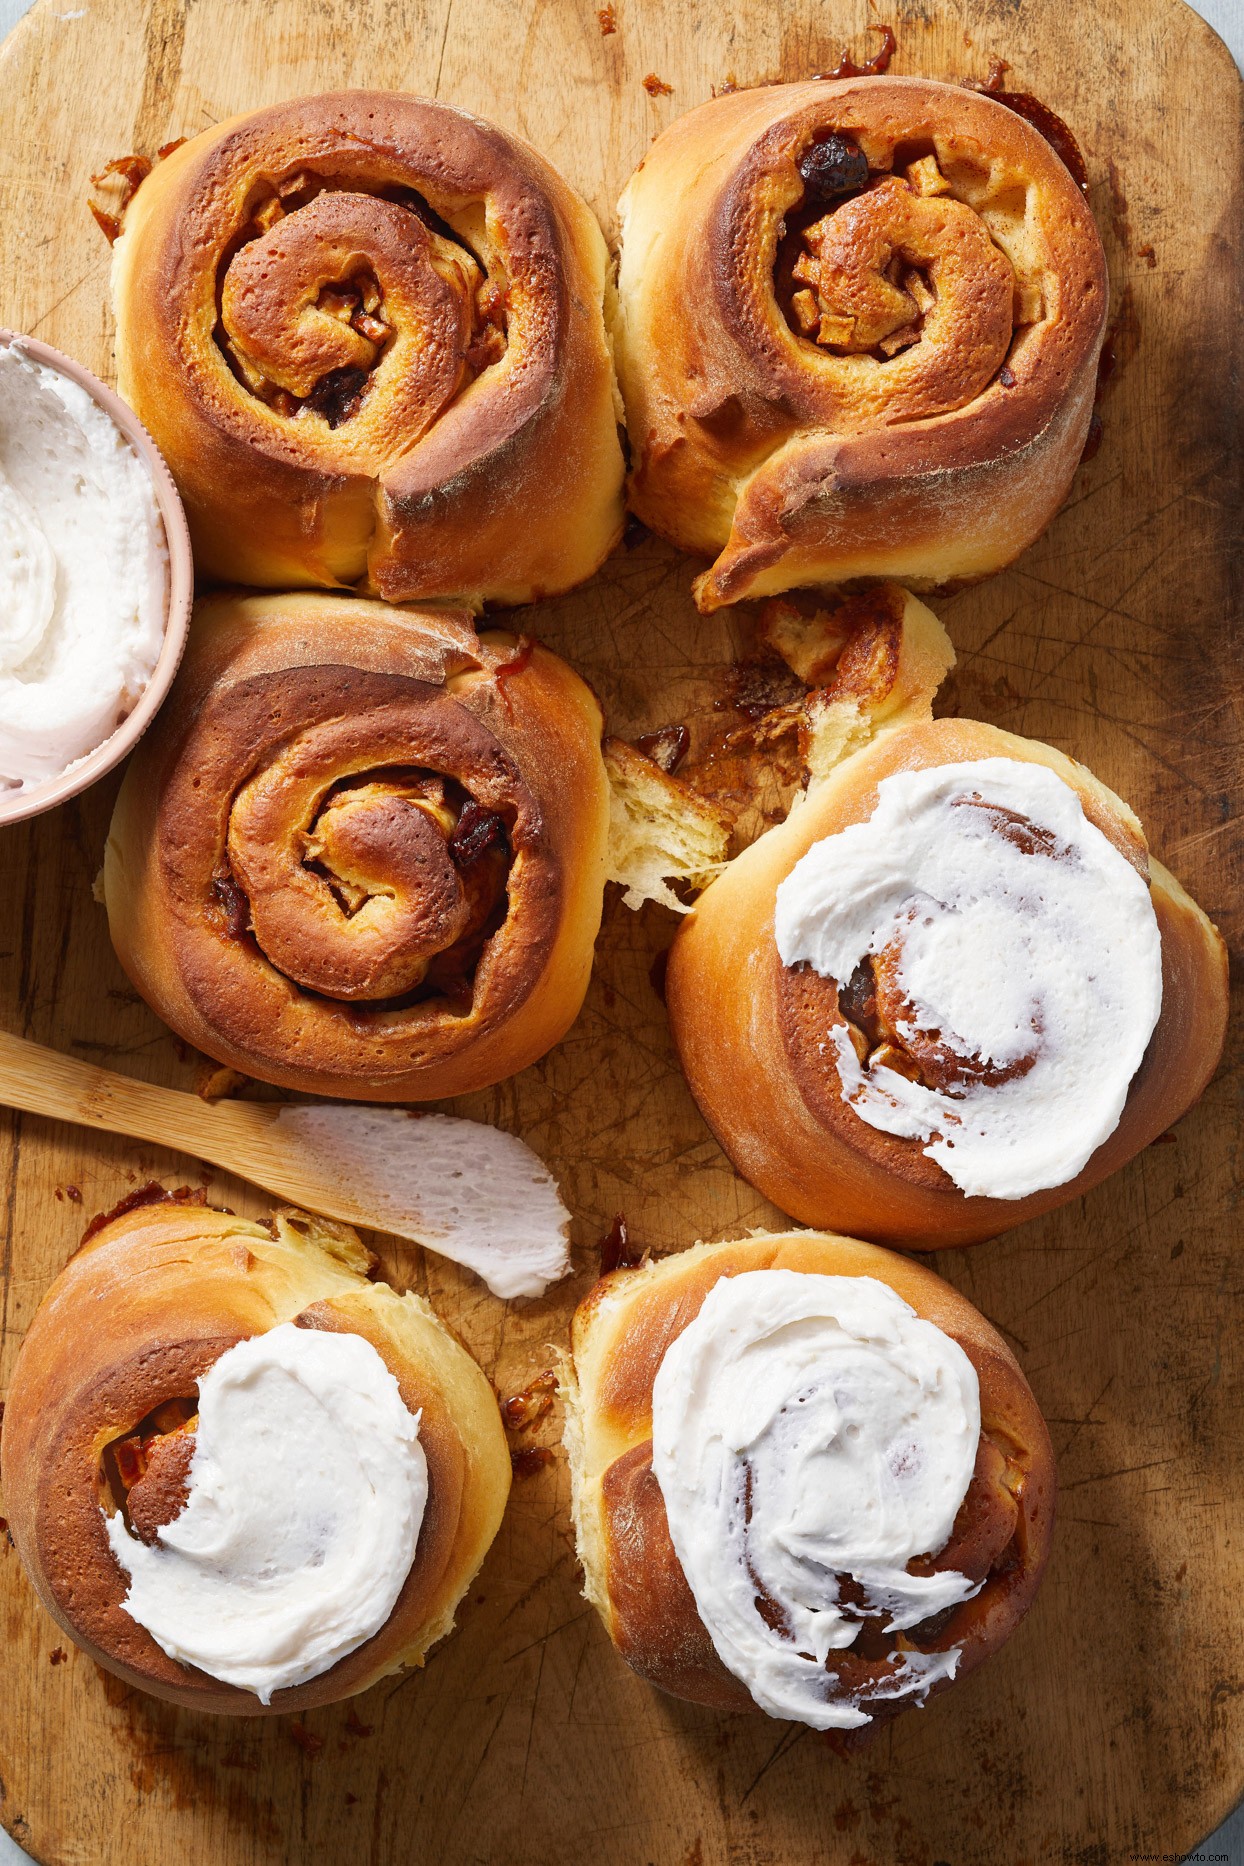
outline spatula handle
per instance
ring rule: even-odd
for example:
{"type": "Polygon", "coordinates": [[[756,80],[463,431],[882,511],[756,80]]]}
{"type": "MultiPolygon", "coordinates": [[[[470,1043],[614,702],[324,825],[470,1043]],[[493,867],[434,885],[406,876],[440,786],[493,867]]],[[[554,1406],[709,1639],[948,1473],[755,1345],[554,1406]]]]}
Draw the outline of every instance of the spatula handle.
{"type": "Polygon", "coordinates": [[[0,1104],[189,1151],[200,1157],[214,1159],[215,1149],[205,1153],[203,1144],[210,1138],[205,1107],[196,1097],[132,1079],[70,1057],[7,1032],[0,1032],[0,1104]]]}
{"type": "Polygon", "coordinates": [[[0,1032],[0,1104],[177,1149],[249,1180],[276,1197],[352,1224],[375,1228],[383,1221],[359,1204],[349,1186],[313,1150],[275,1129],[281,1105],[272,1103],[203,1102],[199,1097],[141,1082],[77,1060],[12,1034],[0,1032]]]}

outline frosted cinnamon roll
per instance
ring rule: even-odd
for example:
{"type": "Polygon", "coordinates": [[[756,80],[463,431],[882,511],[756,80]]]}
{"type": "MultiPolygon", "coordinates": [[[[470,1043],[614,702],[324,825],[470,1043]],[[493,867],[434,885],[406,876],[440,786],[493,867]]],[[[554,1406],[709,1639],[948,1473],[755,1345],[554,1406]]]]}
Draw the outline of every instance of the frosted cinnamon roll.
{"type": "Polygon", "coordinates": [[[920,590],[984,576],[1005,566],[1040,534],[1063,500],[1086,440],[1108,303],[1105,256],[1083,193],[1050,145],[1022,118],[985,96],[923,79],[875,77],[762,87],[719,97],[679,118],[650,149],[623,194],[617,354],[633,457],[629,500],[642,521],[680,546],[715,560],[694,586],[702,610],[803,585],[892,576],[920,590]]]}
{"type": "Polygon", "coordinates": [[[182,492],[201,573],[265,587],[365,585],[386,599],[518,603],[567,588],[592,574],[620,534],[622,464],[602,306],[608,255],[588,207],[529,145],[497,127],[436,101],[361,90],[293,100],[220,123],[177,147],[146,175],[125,209],[113,256],[119,386],[159,443],[182,492]]]}
{"type": "Polygon", "coordinates": [[[1188,1110],[1215,1070],[1226,1026],[1226,964],[1223,944],[1206,916],[1154,859],[1134,813],[1086,770],[1051,748],[971,720],[930,720],[926,715],[899,723],[830,770],[783,823],[749,847],[701,897],[674,942],[666,998],[680,1058],[701,1110],[740,1171],[781,1208],[802,1220],[930,1249],[980,1240],[1080,1194],[1122,1165],[1188,1110]]]}
{"type": "Polygon", "coordinates": [[[440,1099],[490,1084],[532,1063],[566,1033],[585,995],[602,905],[608,814],[599,704],[588,688],[554,655],[503,632],[477,634],[465,613],[400,611],[356,599],[308,595],[209,598],[197,607],[190,648],[169,701],[132,762],[118,799],[105,856],[104,887],[114,948],[139,991],[183,1038],[230,1067],[283,1086],[350,1098],[401,1101],[440,1099]]]}
{"type": "Polygon", "coordinates": [[[757,1709],[828,1732],[862,1732],[946,1687],[1002,1645],[1032,1603],[1050,1546],[1056,1485],[1049,1437],[1036,1402],[1009,1350],[976,1309],[925,1269],[849,1238],[800,1233],[705,1246],[603,1279],[575,1312],[566,1427],[584,1588],[625,1659],[660,1688],[722,1710],[757,1709]]]}
{"type": "Polygon", "coordinates": [[[348,1229],[284,1211],[266,1226],[175,1198],[121,1208],[93,1231],[47,1293],[25,1338],[8,1391],[3,1442],[3,1491],[12,1538],[43,1604],[72,1639],[127,1683],[189,1708],[245,1715],[288,1712],[344,1698],[423,1657],[445,1633],[499,1526],[509,1489],[510,1464],[496,1399],[483,1373],[421,1298],[367,1280],[372,1258],[348,1229]]]}

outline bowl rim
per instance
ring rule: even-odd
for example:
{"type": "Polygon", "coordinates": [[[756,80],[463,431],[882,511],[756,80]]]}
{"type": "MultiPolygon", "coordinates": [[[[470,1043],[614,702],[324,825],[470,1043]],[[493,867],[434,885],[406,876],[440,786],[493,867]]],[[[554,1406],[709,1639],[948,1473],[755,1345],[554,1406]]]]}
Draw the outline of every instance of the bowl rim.
{"type": "Polygon", "coordinates": [[[119,396],[80,362],[41,340],[0,325],[0,351],[15,350],[76,382],[104,409],[132,447],[149,473],[165,532],[169,574],[163,641],[152,674],[133,708],[108,737],[59,775],[22,790],[0,795],[0,827],[21,822],[56,807],[90,787],[125,758],[147,729],[167,696],[185,650],[194,595],[193,555],[184,507],[168,467],[157,446],[133,410],[119,396]]]}

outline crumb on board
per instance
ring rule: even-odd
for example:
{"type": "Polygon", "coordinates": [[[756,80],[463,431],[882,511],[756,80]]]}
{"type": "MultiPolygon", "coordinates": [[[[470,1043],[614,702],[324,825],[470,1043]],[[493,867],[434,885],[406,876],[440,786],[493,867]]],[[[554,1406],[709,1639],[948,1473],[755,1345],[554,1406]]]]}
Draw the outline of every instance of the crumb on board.
{"type": "Polygon", "coordinates": [[[599,27],[602,37],[611,36],[617,32],[616,8],[612,5],[608,5],[598,9],[597,16],[599,27]]]}
{"type": "Polygon", "coordinates": [[[661,79],[656,73],[650,72],[642,80],[643,86],[651,98],[673,95],[673,86],[661,79]]]}

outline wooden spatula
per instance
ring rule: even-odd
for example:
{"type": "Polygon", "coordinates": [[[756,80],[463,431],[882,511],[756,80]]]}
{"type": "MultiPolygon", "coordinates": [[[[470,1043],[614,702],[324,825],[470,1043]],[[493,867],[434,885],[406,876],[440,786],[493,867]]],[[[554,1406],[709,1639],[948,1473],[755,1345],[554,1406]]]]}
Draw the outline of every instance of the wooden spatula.
{"type": "Polygon", "coordinates": [[[487,1124],[359,1104],[215,1102],[130,1079],[0,1031],[0,1105],[153,1142],[213,1163],[288,1202],[348,1223],[408,1238],[478,1272],[497,1296],[535,1296],[569,1269],[568,1215],[548,1170],[522,1140],[487,1124]]]}

